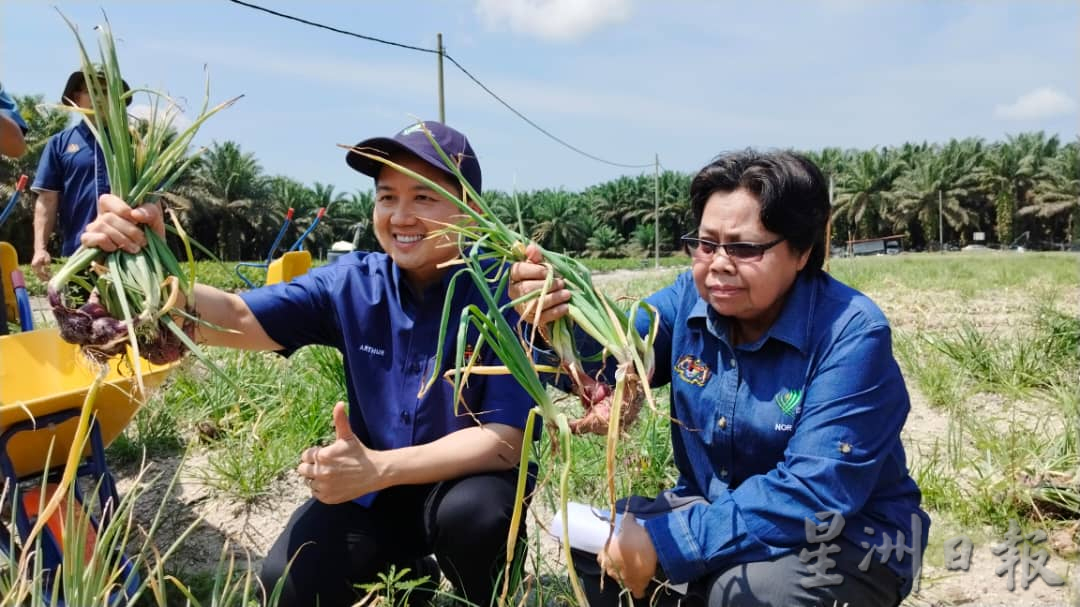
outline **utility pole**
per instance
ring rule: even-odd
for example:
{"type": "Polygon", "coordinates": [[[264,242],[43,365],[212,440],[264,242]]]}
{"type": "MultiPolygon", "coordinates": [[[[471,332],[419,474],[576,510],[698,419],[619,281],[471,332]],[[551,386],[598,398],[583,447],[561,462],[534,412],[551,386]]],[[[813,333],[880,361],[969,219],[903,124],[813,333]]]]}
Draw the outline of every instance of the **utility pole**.
{"type": "Polygon", "coordinates": [[[659,239],[660,235],[659,222],[659,160],[658,153],[656,153],[654,167],[654,264],[657,269],[660,267],[659,258],[659,239]]]}
{"type": "Polygon", "coordinates": [[[438,68],[438,97],[439,121],[445,124],[444,91],[443,62],[444,50],[441,32],[437,34],[437,42],[438,58],[437,62],[438,68]]]}
{"type": "Polygon", "coordinates": [[[939,246],[941,252],[945,252],[944,246],[943,235],[943,195],[941,190],[939,188],[939,246]]]}

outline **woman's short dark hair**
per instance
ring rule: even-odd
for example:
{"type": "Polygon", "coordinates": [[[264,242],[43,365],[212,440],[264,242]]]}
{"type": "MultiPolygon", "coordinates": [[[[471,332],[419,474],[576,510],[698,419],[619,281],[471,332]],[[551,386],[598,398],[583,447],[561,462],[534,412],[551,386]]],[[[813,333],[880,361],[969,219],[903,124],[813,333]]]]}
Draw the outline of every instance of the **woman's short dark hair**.
{"type": "Polygon", "coordinates": [[[706,202],[715,192],[731,192],[744,188],[760,201],[760,220],[768,230],[784,237],[794,251],[801,253],[811,250],[805,269],[816,272],[822,268],[826,250],[825,234],[830,212],[827,185],[823,174],[813,162],[801,155],[789,151],[761,152],[750,149],[722,154],[698,172],[690,186],[691,208],[695,225],[700,225],[706,202]]]}

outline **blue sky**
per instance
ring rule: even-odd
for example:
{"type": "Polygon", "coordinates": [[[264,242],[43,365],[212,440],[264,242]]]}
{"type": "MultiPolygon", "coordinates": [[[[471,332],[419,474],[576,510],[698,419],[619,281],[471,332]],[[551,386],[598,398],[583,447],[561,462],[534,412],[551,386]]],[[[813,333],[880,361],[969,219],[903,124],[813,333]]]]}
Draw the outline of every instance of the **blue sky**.
{"type": "MultiPolygon", "coordinates": [[[[1074,1],[866,2],[851,0],[734,2],[615,0],[306,1],[252,0],[256,4],[359,33],[432,49],[439,31],[449,54],[499,95],[542,127],[589,153],[622,164],[649,164],[657,153],[663,168],[693,172],[721,151],[749,146],[815,149],[830,146],[861,148],[974,136],[994,140],[1023,131],[1042,130],[1070,141],[1080,132],[1080,4],[1074,1]]],[[[163,89],[195,106],[202,100],[204,64],[208,65],[214,102],[243,93],[244,99],[206,123],[196,142],[232,139],[257,156],[266,172],[335,185],[340,190],[368,189],[371,181],[346,167],[338,143],[351,144],[369,136],[392,134],[416,117],[437,118],[436,57],[318,30],[222,0],[92,2],[8,0],[0,4],[0,80],[13,93],[43,93],[54,101],[78,59],[73,37],[53,6],[79,24],[88,43],[105,10],[118,38],[121,63],[129,83],[163,89]]],[[[468,134],[481,160],[487,189],[581,188],[623,175],[652,171],[614,167],[578,155],[545,137],[496,102],[450,64],[445,63],[446,121],[468,134]]]]}

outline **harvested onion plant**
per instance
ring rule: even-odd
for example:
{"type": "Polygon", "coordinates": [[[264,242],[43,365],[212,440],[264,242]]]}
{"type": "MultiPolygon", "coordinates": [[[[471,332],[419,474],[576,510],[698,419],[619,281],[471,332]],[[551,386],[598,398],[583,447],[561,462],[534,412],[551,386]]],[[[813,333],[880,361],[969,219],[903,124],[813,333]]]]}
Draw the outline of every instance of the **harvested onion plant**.
{"type": "MultiPolygon", "coordinates": [[[[191,253],[191,242],[173,216],[174,227],[186,250],[191,270],[186,275],[165,241],[148,226],[143,228],[148,245],[136,254],[120,251],[105,253],[95,248],[80,247],[48,283],[48,296],[64,340],[81,345],[86,353],[97,360],[123,354],[128,346],[133,354],[132,365],[141,390],[142,357],[157,365],[176,361],[188,350],[206,362],[206,358],[191,339],[197,318],[192,310],[175,306],[181,293],[191,303],[195,267],[191,253]],[[68,296],[72,283],[87,295],[77,309],[68,296]]],[[[186,153],[195,134],[206,119],[235,102],[236,98],[209,108],[209,83],[200,113],[184,131],[178,133],[172,126],[180,112],[174,102],[164,93],[146,89],[125,92],[113,38],[108,22],[98,27],[101,71],[92,63],[75,25],[65,18],[77,40],[92,110],[63,106],[65,110],[80,113],[102,148],[112,193],[134,207],[157,200],[199,155],[186,153]],[[144,92],[150,97],[150,115],[142,130],[129,121],[125,101],[136,92],[144,92]]]]}
{"type": "MultiPolygon", "coordinates": [[[[364,149],[342,146],[413,177],[456,204],[468,221],[457,224],[446,224],[438,236],[456,236],[461,258],[450,263],[463,266],[452,278],[444,309],[434,370],[437,374],[444,356],[443,345],[450,322],[450,304],[457,280],[467,276],[478,286],[486,301],[484,310],[472,305],[462,311],[458,326],[454,369],[446,373],[452,379],[457,402],[469,374],[512,374],[538,405],[530,411],[522,447],[517,497],[507,548],[507,566],[501,600],[505,603],[516,540],[516,531],[520,523],[536,414],[542,416],[562,457],[559,491],[563,524],[562,545],[568,564],[571,560],[566,507],[571,466],[571,435],[591,432],[606,436],[606,465],[611,531],[615,518],[615,453],[621,430],[635,420],[644,399],[655,408],[648,382],[655,362],[652,347],[659,323],[653,308],[636,301],[627,312],[593,286],[588,268],[566,255],[542,250],[544,262],[549,268],[548,287],[556,274],[561,277],[572,294],[569,315],[546,326],[538,326],[539,306],[530,328],[525,325],[511,326],[504,317],[509,308],[540,297],[546,288],[500,306],[509,284],[509,262],[525,260],[526,238],[501,222],[459,172],[454,162],[440,150],[444,163],[466,189],[461,198],[421,175],[364,149]],[[567,412],[559,409],[549,395],[539,373],[566,374],[586,413],[573,421],[567,412]],[[479,332],[474,352],[487,345],[504,365],[495,367],[475,366],[476,356],[466,356],[468,332],[479,332]],[[614,358],[614,387],[587,373],[583,362],[603,363],[614,358]],[[537,332],[558,358],[558,367],[538,364],[532,355],[537,332]],[[583,359],[573,339],[579,329],[598,343],[603,351],[583,359]],[[642,338],[633,322],[639,312],[647,312],[652,320],[650,332],[642,338]]],[[[572,567],[568,569],[577,602],[588,605],[572,567]]],[[[433,375],[423,389],[428,389],[438,378],[433,375]]]]}
{"type": "MultiPolygon", "coordinates": [[[[107,254],[95,248],[80,247],[48,283],[48,296],[63,339],[81,346],[90,359],[98,363],[101,369],[86,395],[61,482],[30,533],[26,544],[31,545],[61,502],[75,476],[83,451],[96,396],[106,374],[105,358],[125,354],[128,345],[139,393],[144,394],[141,357],[155,364],[174,362],[188,349],[215,369],[191,338],[197,318],[192,311],[173,306],[182,292],[190,303],[195,269],[190,242],[174,217],[175,228],[187,250],[191,271],[186,276],[171,250],[149,226],[144,228],[148,246],[136,254],[119,251],[107,254]],[[67,297],[72,283],[86,293],[85,302],[76,309],[67,297]],[[183,318],[182,325],[173,315],[183,318]]],[[[166,190],[198,154],[187,155],[189,144],[204,120],[233,103],[236,98],[209,109],[209,88],[200,113],[187,129],[175,135],[172,125],[180,110],[164,93],[144,89],[151,99],[150,118],[141,131],[129,122],[125,102],[135,91],[125,92],[112,33],[108,23],[99,27],[100,70],[92,63],[75,25],[61,14],[76,37],[92,110],[63,106],[65,110],[80,113],[102,148],[112,193],[134,206],[157,199],[157,193],[166,190]]]]}

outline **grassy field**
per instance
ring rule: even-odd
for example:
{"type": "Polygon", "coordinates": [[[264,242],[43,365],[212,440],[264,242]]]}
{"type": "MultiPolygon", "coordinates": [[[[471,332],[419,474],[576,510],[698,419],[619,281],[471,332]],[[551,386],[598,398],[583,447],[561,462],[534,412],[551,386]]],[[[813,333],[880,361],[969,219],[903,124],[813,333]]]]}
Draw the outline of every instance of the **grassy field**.
{"type": "MultiPolygon", "coordinates": [[[[913,407],[904,436],[910,464],[934,521],[922,591],[907,600],[909,605],[941,605],[966,602],[960,596],[974,579],[942,576],[944,540],[966,534],[986,551],[1015,519],[1025,532],[1046,531],[1051,568],[1059,572],[1075,566],[1080,516],[1080,257],[1072,253],[922,254],[831,260],[830,273],[871,296],[884,310],[894,328],[894,349],[912,394],[913,407]]],[[[138,414],[126,433],[109,448],[110,464],[124,476],[133,477],[141,462],[196,461],[182,476],[181,485],[199,487],[220,521],[270,510],[269,518],[282,525],[293,505],[281,496],[302,499],[291,473],[301,449],[332,438],[329,408],[346,394],[339,354],[325,348],[308,348],[287,360],[271,354],[214,351],[211,356],[240,384],[237,390],[190,362],[138,414]]],[[[618,455],[619,493],[653,494],[674,482],[668,421],[663,411],[645,414],[621,442],[618,455]]],[[[550,519],[556,492],[548,440],[538,442],[542,477],[534,503],[529,570],[534,576],[529,604],[563,604],[571,596],[560,573],[563,566],[535,524],[550,519]]],[[[222,599],[228,589],[242,596],[243,575],[234,572],[232,585],[224,584],[216,551],[211,558],[179,557],[158,569],[184,581],[201,604],[246,604],[222,599]]],[[[643,270],[638,259],[605,266],[595,279],[613,294],[639,298],[665,285],[686,266],[685,258],[672,257],[661,270],[643,270]]],[[[603,444],[600,438],[582,438],[576,440],[571,499],[603,504],[603,444]]],[[[160,493],[167,476],[157,484],[130,481],[124,486],[144,506],[132,509],[133,518],[147,518],[166,498],[160,493]]],[[[257,560],[266,546],[223,527],[215,536],[218,550],[229,541],[257,560]]],[[[239,287],[227,265],[201,264],[204,280],[230,289],[239,287]]],[[[185,524],[200,525],[191,515],[161,534],[159,551],[180,540],[182,554],[185,524]]],[[[185,597],[166,583],[159,598],[148,592],[144,604],[184,604],[185,597]]],[[[384,599],[399,593],[406,585],[389,579],[373,591],[384,599]]],[[[0,565],[0,591],[14,594],[11,572],[0,565]]],[[[1047,604],[1066,604],[1066,594],[1048,595],[1047,604]]],[[[658,401],[666,411],[667,389],[659,391],[658,401]]],[[[1004,585],[985,562],[992,584],[1004,585]]]]}

